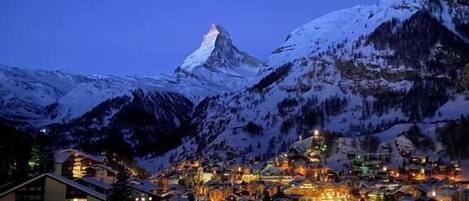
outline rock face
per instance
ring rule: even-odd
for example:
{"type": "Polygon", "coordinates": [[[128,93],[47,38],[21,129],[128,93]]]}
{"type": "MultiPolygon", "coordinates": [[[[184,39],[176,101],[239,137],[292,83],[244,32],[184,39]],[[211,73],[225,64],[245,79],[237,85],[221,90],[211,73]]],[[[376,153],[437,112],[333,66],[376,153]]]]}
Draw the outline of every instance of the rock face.
{"type": "MultiPolygon", "coordinates": [[[[298,140],[299,136],[308,137],[310,130],[317,128],[334,132],[346,137],[361,135],[386,135],[392,131],[393,137],[380,139],[382,143],[391,143],[400,133],[404,133],[415,122],[424,134],[436,141],[436,128],[447,121],[456,119],[469,114],[469,93],[457,86],[462,83],[464,66],[469,62],[469,48],[468,37],[464,27],[468,24],[469,8],[467,3],[441,0],[387,0],[371,6],[359,6],[334,12],[314,20],[296,29],[289,34],[285,42],[273,52],[254,84],[245,91],[241,91],[230,95],[208,99],[200,104],[200,108],[193,118],[198,127],[197,136],[170,152],[147,163],[148,167],[158,167],[163,163],[196,156],[198,152],[228,161],[240,161],[252,158],[268,159],[298,140]],[[257,132],[250,132],[255,127],[257,132]]],[[[425,154],[441,153],[440,150],[426,150],[425,154]]]]}

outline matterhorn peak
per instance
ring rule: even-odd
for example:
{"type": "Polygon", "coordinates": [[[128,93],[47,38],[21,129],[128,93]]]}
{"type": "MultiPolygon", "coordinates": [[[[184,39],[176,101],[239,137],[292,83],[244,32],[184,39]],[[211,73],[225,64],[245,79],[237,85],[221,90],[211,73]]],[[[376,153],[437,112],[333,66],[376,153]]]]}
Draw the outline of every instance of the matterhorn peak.
{"type": "Polygon", "coordinates": [[[222,26],[212,23],[208,33],[205,34],[199,48],[186,58],[181,66],[175,70],[178,72],[192,72],[195,68],[204,67],[213,70],[222,67],[234,68],[240,66],[261,67],[263,63],[249,55],[239,50],[233,44],[229,34],[222,26]]]}
{"type": "Polygon", "coordinates": [[[211,27],[209,31],[206,35],[209,35],[211,33],[215,33],[217,36],[220,35],[224,37],[230,38],[229,34],[222,26],[215,24],[217,23],[213,23],[212,22],[211,27]]]}

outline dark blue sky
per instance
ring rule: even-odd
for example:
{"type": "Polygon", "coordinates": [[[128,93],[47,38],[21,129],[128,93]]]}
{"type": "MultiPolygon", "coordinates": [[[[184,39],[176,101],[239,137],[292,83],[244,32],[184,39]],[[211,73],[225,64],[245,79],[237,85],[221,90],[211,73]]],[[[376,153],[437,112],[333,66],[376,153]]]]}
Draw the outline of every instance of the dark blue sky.
{"type": "Polygon", "coordinates": [[[372,4],[378,0],[229,0],[141,0],[137,1],[125,0],[82,0],[76,1],[54,0],[0,0],[0,64],[29,68],[58,69],[70,72],[92,74],[146,75],[172,72],[183,60],[188,55],[199,46],[203,35],[209,28],[212,21],[225,27],[230,33],[237,47],[264,61],[273,49],[280,45],[289,32],[298,26],[328,12],[361,4],[372,4]]]}

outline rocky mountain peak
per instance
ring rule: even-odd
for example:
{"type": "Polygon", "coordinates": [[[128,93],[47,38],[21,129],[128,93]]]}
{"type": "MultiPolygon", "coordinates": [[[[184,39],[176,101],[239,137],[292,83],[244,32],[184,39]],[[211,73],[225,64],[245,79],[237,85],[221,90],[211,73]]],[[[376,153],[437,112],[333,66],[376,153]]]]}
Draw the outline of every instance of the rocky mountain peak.
{"type": "Polygon", "coordinates": [[[257,67],[263,66],[262,62],[244,52],[240,51],[233,43],[229,34],[222,26],[212,23],[212,24],[207,34],[205,34],[202,42],[199,48],[186,58],[181,66],[176,69],[176,74],[183,74],[192,73],[196,68],[203,67],[212,71],[218,71],[215,69],[222,67],[234,69],[233,68],[242,66],[257,67]]]}

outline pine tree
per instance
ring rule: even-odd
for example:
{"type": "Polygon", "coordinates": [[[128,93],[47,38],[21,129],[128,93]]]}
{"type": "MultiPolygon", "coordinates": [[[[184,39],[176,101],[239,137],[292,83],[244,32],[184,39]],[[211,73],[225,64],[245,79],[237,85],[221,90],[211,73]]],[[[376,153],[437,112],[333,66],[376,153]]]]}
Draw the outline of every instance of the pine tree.
{"type": "Polygon", "coordinates": [[[116,180],[112,186],[111,192],[110,193],[108,197],[108,201],[131,201],[130,196],[129,182],[130,176],[126,169],[122,167],[121,167],[116,177],[116,180]]]}

